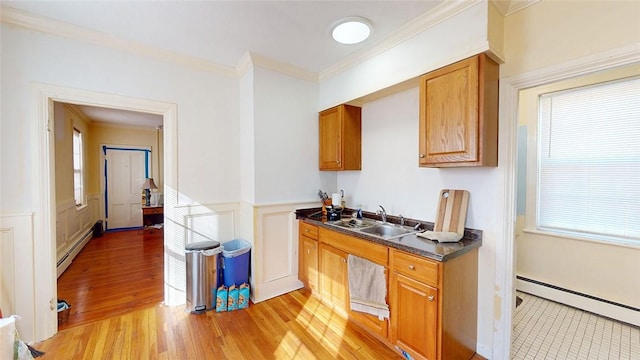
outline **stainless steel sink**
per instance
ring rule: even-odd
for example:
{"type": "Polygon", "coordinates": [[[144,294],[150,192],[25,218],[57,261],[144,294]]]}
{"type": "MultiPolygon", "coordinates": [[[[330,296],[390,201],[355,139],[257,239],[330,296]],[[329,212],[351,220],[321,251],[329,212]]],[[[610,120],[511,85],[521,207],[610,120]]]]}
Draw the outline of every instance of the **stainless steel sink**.
{"type": "Polygon", "coordinates": [[[329,222],[327,224],[352,231],[355,233],[361,233],[383,239],[392,239],[419,232],[410,227],[406,227],[389,223],[383,223],[370,219],[345,219],[329,222]]]}
{"type": "Polygon", "coordinates": [[[358,229],[360,230],[358,231],[368,234],[385,238],[392,238],[406,235],[418,232],[412,229],[394,225],[388,224],[379,224],[370,227],[358,229]]]}
{"type": "Polygon", "coordinates": [[[370,227],[376,224],[375,220],[363,219],[356,219],[350,218],[352,219],[343,219],[335,221],[329,222],[328,224],[335,226],[344,228],[357,229],[363,228],[370,227]]]}

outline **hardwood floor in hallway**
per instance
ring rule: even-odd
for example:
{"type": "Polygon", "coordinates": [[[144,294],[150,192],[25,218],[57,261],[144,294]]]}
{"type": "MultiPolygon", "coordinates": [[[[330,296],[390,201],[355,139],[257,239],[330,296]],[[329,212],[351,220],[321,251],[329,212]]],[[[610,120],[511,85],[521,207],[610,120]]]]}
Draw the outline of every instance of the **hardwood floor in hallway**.
{"type": "Polygon", "coordinates": [[[59,331],[79,325],[127,313],[141,308],[152,307],[162,302],[164,298],[163,289],[164,270],[163,259],[163,230],[154,229],[152,230],[134,230],[107,232],[102,236],[91,239],[74,260],[70,266],[58,279],[58,298],[66,300],[71,306],[68,322],[59,324],[59,331]]]}

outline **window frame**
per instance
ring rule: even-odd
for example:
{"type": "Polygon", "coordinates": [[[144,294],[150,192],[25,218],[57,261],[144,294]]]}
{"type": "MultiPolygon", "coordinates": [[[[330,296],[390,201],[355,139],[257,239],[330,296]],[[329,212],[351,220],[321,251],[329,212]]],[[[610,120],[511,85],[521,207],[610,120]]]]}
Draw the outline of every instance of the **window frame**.
{"type": "Polygon", "coordinates": [[[640,241],[612,236],[606,236],[557,231],[538,228],[538,183],[539,175],[538,171],[539,137],[539,99],[540,95],[567,90],[635,77],[640,76],[640,65],[635,64],[630,66],[621,67],[576,77],[521,90],[519,94],[520,103],[518,116],[521,120],[519,124],[527,126],[526,157],[526,196],[524,232],[562,238],[592,242],[628,246],[636,248],[640,247],[640,241]]]}
{"type": "Polygon", "coordinates": [[[75,127],[72,127],[72,152],[73,184],[74,202],[76,207],[81,207],[85,205],[85,188],[84,184],[85,182],[84,149],[84,137],[82,131],[75,127]],[[76,195],[76,173],[79,173],[79,177],[80,181],[79,188],[80,193],[79,196],[80,201],[78,203],[78,198],[76,195]],[[79,169],[76,169],[76,138],[79,142],[79,154],[78,152],[79,160],[79,169]]]}

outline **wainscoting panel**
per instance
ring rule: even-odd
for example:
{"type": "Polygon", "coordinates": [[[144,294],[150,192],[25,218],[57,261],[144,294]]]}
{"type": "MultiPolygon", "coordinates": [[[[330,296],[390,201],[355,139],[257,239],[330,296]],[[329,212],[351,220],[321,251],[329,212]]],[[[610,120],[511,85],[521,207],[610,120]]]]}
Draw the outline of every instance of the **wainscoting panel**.
{"type": "Polygon", "coordinates": [[[86,206],[76,207],[74,199],[56,204],[56,252],[57,274],[58,278],[71,263],[73,259],[91,238],[92,227],[98,219],[94,215],[98,213],[97,207],[101,204],[97,195],[89,196],[86,206]]]}
{"type": "Polygon", "coordinates": [[[14,313],[15,305],[15,294],[13,290],[15,287],[15,273],[14,250],[14,243],[15,239],[13,228],[0,228],[0,308],[4,317],[14,313]]]}
{"type": "Polygon", "coordinates": [[[172,196],[178,196],[167,191],[165,199],[165,303],[170,306],[176,306],[185,304],[186,279],[185,246],[190,243],[194,242],[214,240],[222,243],[239,237],[241,227],[240,204],[236,203],[214,204],[198,204],[182,205],[168,208],[167,204],[171,203],[172,196]]]}
{"type": "Polygon", "coordinates": [[[255,217],[255,236],[253,240],[252,257],[252,302],[258,302],[263,301],[300,288],[302,284],[298,279],[298,226],[295,216],[295,209],[315,206],[315,204],[303,203],[291,203],[293,204],[263,205],[254,207],[255,217]]]}
{"type": "Polygon", "coordinates": [[[4,316],[15,314],[20,316],[20,320],[15,323],[21,338],[31,342],[35,334],[35,320],[34,316],[35,294],[34,261],[34,239],[33,228],[34,224],[33,213],[0,215],[0,281],[2,281],[0,288],[0,305],[4,316]]]}
{"type": "Polygon", "coordinates": [[[185,215],[186,231],[186,244],[204,241],[217,241],[221,243],[235,239],[235,210],[225,210],[223,211],[199,214],[185,215]]]}

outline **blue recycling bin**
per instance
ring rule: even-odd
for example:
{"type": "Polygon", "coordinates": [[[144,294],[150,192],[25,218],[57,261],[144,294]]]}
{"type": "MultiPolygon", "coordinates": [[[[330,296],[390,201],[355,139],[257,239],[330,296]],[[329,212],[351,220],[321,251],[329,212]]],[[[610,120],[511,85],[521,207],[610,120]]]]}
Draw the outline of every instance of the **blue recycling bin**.
{"type": "Polygon", "coordinates": [[[240,239],[235,239],[230,241],[223,243],[222,259],[223,275],[224,285],[228,287],[232,285],[238,286],[249,281],[250,257],[251,244],[244,240],[240,239]]]}

